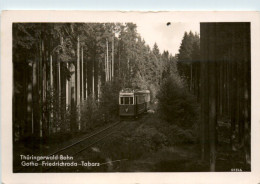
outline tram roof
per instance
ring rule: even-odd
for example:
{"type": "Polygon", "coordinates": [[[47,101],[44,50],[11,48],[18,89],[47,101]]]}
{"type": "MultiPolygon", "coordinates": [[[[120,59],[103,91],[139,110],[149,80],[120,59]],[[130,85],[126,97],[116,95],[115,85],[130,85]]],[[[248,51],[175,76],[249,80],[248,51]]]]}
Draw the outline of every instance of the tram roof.
{"type": "Polygon", "coordinates": [[[150,94],[150,91],[148,90],[142,90],[136,89],[124,88],[126,89],[122,89],[120,92],[120,94],[130,95],[133,94],[150,94]]]}
{"type": "Polygon", "coordinates": [[[130,88],[125,88],[121,90],[120,93],[134,93],[134,90],[130,88]]]}
{"type": "Polygon", "coordinates": [[[139,90],[135,91],[135,93],[150,93],[150,91],[148,90],[139,90]]]}

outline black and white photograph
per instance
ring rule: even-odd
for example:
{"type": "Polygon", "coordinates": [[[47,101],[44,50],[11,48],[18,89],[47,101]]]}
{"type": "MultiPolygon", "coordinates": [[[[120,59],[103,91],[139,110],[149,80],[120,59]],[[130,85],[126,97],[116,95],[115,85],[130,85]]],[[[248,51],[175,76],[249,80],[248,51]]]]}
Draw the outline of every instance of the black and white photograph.
{"type": "Polygon", "coordinates": [[[187,173],[209,172],[248,173],[252,171],[252,137],[251,98],[252,84],[251,80],[252,62],[252,21],[180,21],[172,19],[148,22],[123,20],[103,21],[83,21],[73,21],[14,21],[11,25],[11,66],[12,71],[11,82],[12,90],[10,94],[12,106],[11,113],[11,154],[12,174],[31,173],[187,173]]]}

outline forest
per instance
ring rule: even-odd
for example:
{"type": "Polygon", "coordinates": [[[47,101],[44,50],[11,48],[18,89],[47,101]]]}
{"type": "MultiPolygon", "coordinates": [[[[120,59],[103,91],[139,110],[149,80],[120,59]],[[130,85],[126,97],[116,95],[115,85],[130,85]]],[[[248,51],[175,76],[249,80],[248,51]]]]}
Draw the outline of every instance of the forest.
{"type": "Polygon", "coordinates": [[[178,59],[178,70],[182,76],[186,79],[189,89],[197,98],[200,105],[200,121],[199,130],[201,149],[201,159],[210,162],[210,171],[214,171],[216,167],[216,161],[221,155],[216,153],[223,149],[223,143],[227,146],[233,155],[239,160],[238,151],[240,154],[241,163],[244,163],[249,171],[251,160],[251,79],[250,32],[250,23],[200,23],[200,45],[195,45],[188,37],[185,33],[179,52],[178,59]],[[196,52],[199,46],[200,53],[196,52]]]}
{"type": "Polygon", "coordinates": [[[53,24],[43,23],[15,23],[13,26],[13,56],[14,78],[14,96],[13,100],[14,108],[14,140],[17,140],[29,137],[45,137],[57,132],[76,131],[82,130],[87,126],[80,123],[80,107],[85,104],[92,103],[102,104],[101,106],[105,108],[104,114],[108,114],[116,115],[117,101],[115,97],[120,89],[126,87],[140,89],[149,89],[154,97],[164,77],[171,72],[176,72],[176,65],[175,58],[165,51],[161,54],[156,43],[152,49],[149,47],[136,31],[136,25],[132,23],[120,24],[122,23],[57,23],[53,24]]]}
{"type": "Polygon", "coordinates": [[[166,122],[173,128],[173,132],[169,132],[169,136],[174,136],[178,139],[177,144],[186,143],[199,144],[200,158],[207,166],[207,171],[215,171],[217,162],[228,153],[239,150],[239,159],[250,168],[251,111],[250,70],[250,25],[246,23],[201,23],[200,33],[185,32],[179,49],[179,53],[174,56],[168,51],[160,51],[156,42],[151,49],[137,31],[137,25],[133,23],[13,23],[13,143],[24,143],[34,147],[52,137],[73,135],[90,131],[94,128],[115,121],[118,117],[118,93],[122,88],[147,89],[151,91],[151,103],[155,105],[158,113],[158,122],[166,122]],[[228,151],[223,151],[226,147],[228,151]]]}

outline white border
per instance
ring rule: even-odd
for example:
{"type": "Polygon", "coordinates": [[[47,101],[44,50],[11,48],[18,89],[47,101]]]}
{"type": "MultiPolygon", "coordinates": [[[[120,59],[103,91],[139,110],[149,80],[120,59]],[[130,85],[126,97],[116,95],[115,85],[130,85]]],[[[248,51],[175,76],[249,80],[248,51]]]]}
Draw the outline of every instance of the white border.
{"type": "Polygon", "coordinates": [[[260,148],[259,144],[260,140],[260,102],[260,90],[259,77],[260,65],[259,61],[260,55],[260,16],[259,12],[125,12],[119,11],[115,12],[107,11],[98,12],[92,11],[4,11],[2,14],[1,36],[2,40],[1,55],[1,112],[1,121],[2,169],[2,182],[6,184],[19,183],[19,184],[38,183],[36,184],[57,183],[69,184],[74,183],[117,183],[121,184],[128,183],[147,183],[151,184],[156,183],[179,183],[183,184],[190,183],[218,183],[255,184],[260,183],[260,148]],[[251,73],[252,79],[251,83],[252,87],[251,105],[252,109],[251,115],[252,121],[251,131],[252,135],[251,137],[252,141],[251,147],[252,155],[252,171],[243,173],[239,172],[199,173],[98,173],[94,174],[86,173],[49,173],[31,174],[12,173],[12,23],[15,22],[145,22],[190,22],[194,21],[199,22],[251,22],[251,73]]]}

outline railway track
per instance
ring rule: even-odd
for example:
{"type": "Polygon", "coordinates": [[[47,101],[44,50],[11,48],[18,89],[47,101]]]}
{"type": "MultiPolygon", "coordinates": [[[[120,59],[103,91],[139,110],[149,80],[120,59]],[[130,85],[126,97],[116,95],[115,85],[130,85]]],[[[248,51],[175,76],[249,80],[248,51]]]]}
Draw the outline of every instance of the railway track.
{"type": "MultiPolygon", "coordinates": [[[[129,159],[125,158],[119,158],[119,160],[115,160],[111,161],[112,160],[107,160],[108,156],[104,157],[102,156],[102,152],[105,150],[102,148],[102,144],[106,144],[106,141],[108,137],[113,136],[112,134],[116,134],[119,130],[120,131],[126,126],[134,122],[139,124],[137,125],[141,125],[144,120],[148,117],[148,114],[143,114],[137,118],[136,117],[132,118],[125,118],[121,119],[120,126],[118,126],[110,132],[102,137],[98,138],[99,137],[95,137],[96,141],[91,144],[80,150],[76,151],[74,155],[78,155],[79,156],[74,158],[77,163],[81,163],[83,162],[87,163],[90,161],[91,164],[93,160],[93,164],[98,163],[101,165],[107,164],[111,164],[113,162],[119,162],[124,161],[129,159]],[[102,151],[100,152],[99,147],[102,151]],[[92,151],[91,149],[87,148],[92,148],[92,151]],[[93,149],[98,149],[98,152],[97,150],[93,149]],[[96,160],[97,158],[98,156],[98,160],[96,160]]],[[[106,171],[106,166],[105,168],[101,167],[84,167],[83,164],[80,164],[81,167],[53,167],[43,172],[101,172],[99,171],[104,172],[106,171]]]]}
{"type": "MultiPolygon", "coordinates": [[[[53,152],[45,156],[48,157],[57,156],[61,156],[59,155],[72,157],[86,150],[104,139],[114,133],[118,130],[123,126],[123,121],[121,120],[113,124],[96,132],[81,139],[67,146],[53,152]]],[[[26,167],[20,166],[19,169],[15,170],[15,172],[27,173],[28,172],[48,172],[57,166],[46,166],[42,167],[41,164],[42,160],[38,160],[40,161],[34,161],[38,163],[38,166],[30,166],[26,167]]],[[[56,160],[49,160],[50,162],[54,162],[56,160]]],[[[63,158],[66,159],[66,157],[63,158]]]]}
{"type": "MultiPolygon", "coordinates": [[[[73,161],[74,159],[75,163],[77,159],[73,156],[76,156],[81,153],[88,150],[90,148],[99,143],[103,140],[116,132],[122,128],[127,123],[131,123],[132,121],[136,121],[137,119],[133,119],[129,118],[131,119],[121,119],[113,124],[87,136],[82,138],[79,140],[69,145],[55,151],[47,155],[46,156],[46,157],[50,157],[55,156],[59,158],[61,158],[59,156],[68,156],[74,158],[71,160],[67,159],[61,160],[60,159],[54,160],[48,160],[48,161],[45,159],[37,161],[38,165],[39,166],[32,166],[26,167],[20,166],[19,169],[14,172],[23,173],[42,173],[55,172],[58,167],[61,167],[59,166],[50,166],[42,165],[42,161],[51,162],[49,163],[56,162],[63,162],[61,161],[68,162],[73,161]]],[[[138,121],[146,119],[147,115],[144,115],[139,118],[138,119],[138,121]]]]}

